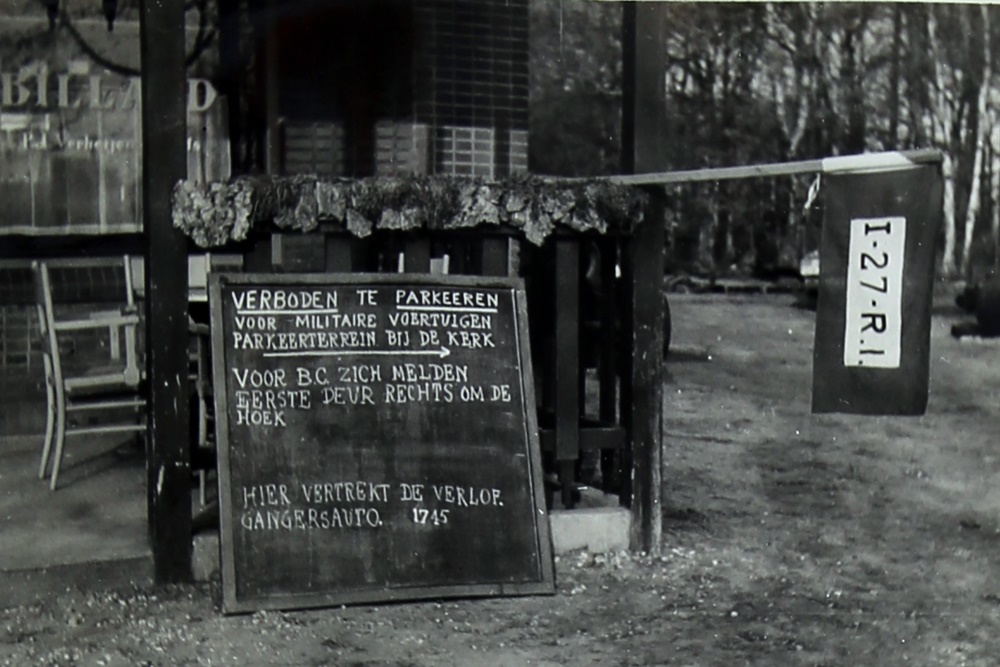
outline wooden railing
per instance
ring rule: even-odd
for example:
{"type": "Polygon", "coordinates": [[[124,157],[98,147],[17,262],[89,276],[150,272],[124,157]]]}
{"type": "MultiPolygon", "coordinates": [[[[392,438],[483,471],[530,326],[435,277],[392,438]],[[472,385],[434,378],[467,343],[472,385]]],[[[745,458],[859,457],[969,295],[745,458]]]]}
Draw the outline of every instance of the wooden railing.
{"type": "MultiPolygon", "coordinates": [[[[541,247],[535,247],[504,229],[484,233],[482,226],[474,231],[450,231],[430,234],[378,233],[362,240],[340,230],[320,233],[262,236],[244,254],[244,270],[251,272],[431,272],[489,276],[521,276],[525,279],[542,451],[545,464],[548,504],[572,509],[579,501],[581,484],[599,483],[604,492],[620,493],[627,469],[629,439],[622,419],[630,410],[621,402],[631,395],[622,374],[631,352],[630,303],[626,280],[618,276],[624,266],[627,238],[557,232],[541,247]],[[588,367],[592,370],[588,402],[588,367]]],[[[628,505],[628,494],[620,494],[621,503],[628,505]]]]}

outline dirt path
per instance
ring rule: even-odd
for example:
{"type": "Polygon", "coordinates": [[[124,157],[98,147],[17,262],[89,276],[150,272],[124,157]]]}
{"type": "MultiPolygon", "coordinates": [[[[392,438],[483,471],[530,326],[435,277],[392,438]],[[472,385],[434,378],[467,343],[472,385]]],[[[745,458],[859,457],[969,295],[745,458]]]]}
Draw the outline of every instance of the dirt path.
{"type": "Polygon", "coordinates": [[[676,349],[666,390],[665,542],[662,555],[573,554],[557,562],[558,593],[555,597],[426,603],[222,617],[216,608],[217,586],[81,593],[86,583],[33,605],[0,611],[0,665],[235,665],[441,666],[670,665],[685,666],[1000,665],[1000,411],[1000,344],[956,342],[947,333],[954,316],[945,308],[934,320],[931,400],[928,415],[917,419],[809,415],[813,314],[790,307],[788,297],[682,296],[672,300],[676,349]]]}
{"type": "Polygon", "coordinates": [[[932,347],[932,395],[927,416],[920,418],[883,418],[809,415],[813,314],[782,307],[783,300],[752,299],[750,303],[690,298],[678,302],[679,319],[699,322],[698,333],[687,331],[689,344],[706,347],[712,362],[674,364],[667,424],[668,542],[683,545],[725,564],[718,585],[727,591],[730,622],[721,629],[743,642],[740,657],[750,664],[772,664],[780,645],[791,649],[785,663],[798,665],[997,664],[1000,554],[997,430],[1000,425],[1000,360],[996,344],[959,343],[947,335],[952,319],[943,314],[935,318],[932,347]]]}

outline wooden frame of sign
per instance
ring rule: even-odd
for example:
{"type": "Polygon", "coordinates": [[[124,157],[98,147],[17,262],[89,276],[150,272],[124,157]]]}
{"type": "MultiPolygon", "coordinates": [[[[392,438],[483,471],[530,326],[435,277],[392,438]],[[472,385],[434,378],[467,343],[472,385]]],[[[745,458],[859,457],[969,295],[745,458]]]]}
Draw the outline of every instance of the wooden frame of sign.
{"type": "Polygon", "coordinates": [[[223,610],[227,613],[417,599],[554,593],[554,570],[547,512],[545,508],[523,285],[519,279],[379,274],[218,274],[211,277],[212,346],[219,464],[223,610]]]}

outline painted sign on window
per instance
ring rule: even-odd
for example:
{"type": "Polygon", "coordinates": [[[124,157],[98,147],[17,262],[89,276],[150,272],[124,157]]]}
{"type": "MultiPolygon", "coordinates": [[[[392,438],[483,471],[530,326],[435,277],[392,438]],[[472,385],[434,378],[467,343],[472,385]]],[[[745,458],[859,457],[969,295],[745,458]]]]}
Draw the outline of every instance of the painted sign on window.
{"type": "MultiPolygon", "coordinates": [[[[31,61],[12,70],[0,69],[0,162],[5,166],[0,173],[0,234],[92,234],[134,232],[141,230],[141,99],[139,78],[115,75],[84,59],[73,59],[61,65],[41,60],[31,61]]],[[[224,107],[214,87],[205,79],[195,78],[188,81],[188,178],[211,180],[223,179],[229,176],[228,140],[224,122],[224,107]]]]}

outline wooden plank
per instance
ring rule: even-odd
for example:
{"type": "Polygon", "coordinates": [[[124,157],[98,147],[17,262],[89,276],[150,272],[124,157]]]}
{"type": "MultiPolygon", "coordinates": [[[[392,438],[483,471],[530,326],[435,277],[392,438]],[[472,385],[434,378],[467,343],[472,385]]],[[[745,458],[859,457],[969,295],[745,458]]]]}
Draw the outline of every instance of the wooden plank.
{"type": "Polygon", "coordinates": [[[407,273],[430,273],[430,240],[425,237],[416,237],[405,240],[404,251],[403,271],[407,273]]]}
{"type": "Polygon", "coordinates": [[[919,150],[875,153],[790,162],[678,171],[649,173],[608,177],[610,181],[627,185],[664,185],[699,182],[796,175],[800,174],[893,171],[923,164],[936,164],[942,161],[941,152],[935,149],[917,149],[919,150]]]}
{"type": "MultiPolygon", "coordinates": [[[[619,483],[618,493],[621,505],[630,508],[634,506],[632,484],[633,456],[632,440],[633,424],[632,406],[634,399],[633,372],[635,361],[632,347],[634,322],[633,313],[633,285],[635,281],[634,259],[632,250],[635,240],[630,237],[623,245],[620,261],[621,275],[616,292],[619,308],[618,312],[621,344],[617,358],[620,382],[618,396],[618,407],[620,422],[626,430],[628,437],[617,462],[617,469],[614,473],[619,483]]],[[[633,523],[638,519],[633,510],[633,523]]]]}
{"type": "MultiPolygon", "coordinates": [[[[617,379],[619,348],[621,337],[617,320],[617,308],[618,304],[616,271],[618,264],[618,239],[604,239],[601,245],[600,272],[600,279],[602,291],[602,302],[600,306],[600,323],[601,331],[599,343],[598,376],[599,395],[598,400],[598,416],[602,422],[613,423],[618,420],[617,405],[617,379]]],[[[600,463],[604,491],[614,491],[619,476],[616,467],[618,452],[611,450],[600,452],[600,463]]]]}
{"type": "Polygon", "coordinates": [[[645,220],[635,231],[630,246],[632,257],[631,285],[632,297],[632,352],[631,379],[632,395],[630,405],[631,482],[630,499],[633,520],[631,545],[636,549],[655,553],[659,552],[662,533],[661,498],[663,489],[662,468],[663,366],[662,361],[664,316],[661,281],[650,277],[662,275],[664,255],[664,226],[665,198],[661,189],[650,191],[651,197],[645,220]]]}
{"type": "Polygon", "coordinates": [[[324,238],[317,232],[309,233],[283,233],[271,235],[271,263],[274,271],[293,273],[320,272],[324,270],[326,259],[326,246],[324,238]]]}
{"type": "Polygon", "coordinates": [[[328,233],[324,235],[325,251],[325,269],[327,273],[351,272],[353,268],[353,236],[342,234],[332,234],[328,233]]]}
{"type": "MultiPolygon", "coordinates": [[[[663,313],[661,287],[664,255],[664,209],[663,188],[650,189],[651,201],[644,219],[634,232],[629,242],[628,277],[630,312],[631,353],[622,390],[623,414],[630,436],[628,450],[623,458],[629,467],[621,475],[632,515],[631,549],[659,553],[662,536],[661,498],[662,490],[662,369],[663,313]]],[[[625,173],[653,172],[663,168],[669,149],[666,128],[666,92],[662,71],[667,33],[667,4],[657,2],[629,2],[623,7],[623,145],[622,166],[625,173]]]]}
{"type": "Polygon", "coordinates": [[[145,275],[149,430],[147,464],[148,517],[156,582],[163,583],[191,580],[191,478],[189,447],[187,291],[187,239],[181,231],[172,227],[171,204],[173,185],[186,176],[186,140],[184,14],[182,2],[143,2],[140,7],[140,47],[142,67],[142,164],[143,214],[145,229],[145,275]]]}
{"type": "MultiPolygon", "coordinates": [[[[916,149],[905,151],[891,151],[797,161],[671,171],[654,171],[655,166],[630,174],[632,167],[623,163],[622,175],[594,177],[620,184],[637,186],[652,185],[670,185],[688,183],[799,175],[820,173],[825,174],[858,172],[875,173],[886,171],[895,171],[927,164],[940,164],[944,158],[938,149],[916,149]]],[[[576,182],[594,179],[548,177],[544,179],[553,182],[576,182]]],[[[627,137],[634,136],[635,128],[626,128],[627,124],[623,119],[623,147],[627,137]]]]}
{"type": "MultiPolygon", "coordinates": [[[[612,451],[624,446],[627,434],[622,427],[608,424],[600,425],[591,425],[583,424],[580,429],[580,452],[612,451]]],[[[539,432],[541,451],[549,453],[554,452],[556,447],[555,429],[543,428],[539,432]]]]}
{"type": "Polygon", "coordinates": [[[409,599],[554,593],[554,572],[543,489],[523,284],[515,279],[389,274],[360,276],[249,274],[213,274],[211,278],[214,380],[219,448],[220,510],[224,612],[241,612],[267,608],[294,608],[409,599]],[[331,340],[329,322],[334,314],[366,325],[331,340]],[[276,334],[272,342],[253,339],[259,325],[276,334]],[[414,313],[423,316],[419,331],[401,321],[414,313]],[[277,393],[289,400],[281,406],[259,400],[277,393]],[[469,328],[458,331],[450,319],[465,315],[469,328]],[[448,336],[456,331],[481,337],[448,336]]]}
{"type": "Polygon", "coordinates": [[[666,105],[665,85],[662,74],[668,6],[658,2],[626,2],[623,7],[623,129],[622,171],[627,176],[615,177],[609,180],[634,179],[630,174],[642,174],[663,167],[670,150],[665,123],[666,105]]]}
{"type": "Polygon", "coordinates": [[[617,240],[607,238],[601,245],[600,270],[601,295],[602,299],[600,306],[600,335],[598,369],[599,391],[599,417],[602,421],[611,422],[616,421],[616,373],[619,338],[617,330],[617,287],[616,270],[618,265],[617,248],[617,240]]]}
{"type": "Polygon", "coordinates": [[[268,17],[263,49],[263,57],[266,134],[266,169],[268,174],[277,175],[281,173],[282,161],[282,128],[280,115],[279,49],[279,43],[277,21],[277,0],[263,0],[264,14],[268,17]]]}
{"type": "Polygon", "coordinates": [[[485,276],[508,276],[509,248],[509,239],[505,236],[484,235],[481,239],[480,251],[481,255],[481,274],[485,276]]]}
{"type": "Polygon", "coordinates": [[[554,401],[556,442],[556,459],[561,487],[561,500],[564,507],[571,509],[574,505],[575,468],[580,453],[579,430],[580,410],[579,321],[580,315],[579,292],[580,264],[580,251],[579,238],[574,236],[564,236],[555,239],[555,304],[556,308],[554,381],[555,393],[554,401]]]}
{"type": "Polygon", "coordinates": [[[270,236],[270,263],[274,271],[285,271],[286,252],[285,247],[285,238],[289,235],[281,233],[272,233],[270,236]]]}
{"type": "Polygon", "coordinates": [[[273,270],[272,258],[273,256],[271,236],[255,237],[251,242],[250,248],[244,253],[243,260],[245,270],[249,272],[267,272],[273,270]]]}
{"type": "Polygon", "coordinates": [[[471,246],[478,241],[458,232],[447,235],[444,247],[449,256],[449,273],[453,275],[464,275],[473,274],[476,272],[470,270],[470,260],[469,255],[472,250],[471,246]]]}

